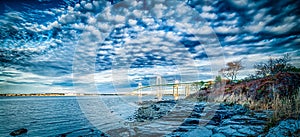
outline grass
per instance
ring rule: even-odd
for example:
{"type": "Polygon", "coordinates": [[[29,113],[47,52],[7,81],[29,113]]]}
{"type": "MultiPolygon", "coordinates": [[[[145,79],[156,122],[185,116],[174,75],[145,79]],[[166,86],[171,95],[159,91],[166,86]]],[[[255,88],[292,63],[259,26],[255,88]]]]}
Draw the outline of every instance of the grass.
{"type": "Polygon", "coordinates": [[[248,98],[246,98],[244,94],[241,93],[237,94],[234,93],[221,96],[217,97],[214,98],[214,102],[220,102],[237,104],[241,104],[251,109],[252,110],[258,111],[265,110],[271,110],[273,113],[270,118],[266,125],[265,130],[266,132],[271,128],[277,125],[281,120],[285,120],[290,118],[295,119],[300,119],[300,88],[298,88],[295,92],[295,94],[291,96],[280,97],[278,93],[275,91],[271,94],[273,94],[273,98],[271,100],[269,99],[262,98],[259,100],[255,100],[248,98]]]}
{"type": "MultiPolygon", "coordinates": [[[[292,97],[286,97],[280,98],[278,94],[275,94],[275,98],[272,100],[271,104],[271,109],[273,110],[273,114],[271,118],[269,120],[265,128],[265,131],[267,131],[271,128],[277,125],[281,120],[285,120],[290,118],[297,119],[299,120],[300,112],[300,87],[292,97]]],[[[298,132],[300,131],[296,131],[298,132]]],[[[297,134],[299,133],[295,133],[297,134]]]]}
{"type": "Polygon", "coordinates": [[[273,117],[276,119],[283,119],[290,118],[299,119],[300,111],[300,87],[292,97],[286,97],[280,98],[279,95],[276,95],[275,98],[272,103],[272,110],[274,110],[273,117]]]}

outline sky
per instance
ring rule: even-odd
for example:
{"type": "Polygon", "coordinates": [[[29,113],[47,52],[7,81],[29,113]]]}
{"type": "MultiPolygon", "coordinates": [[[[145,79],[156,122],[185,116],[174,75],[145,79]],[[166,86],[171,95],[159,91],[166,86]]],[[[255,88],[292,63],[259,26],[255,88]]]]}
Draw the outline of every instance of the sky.
{"type": "Polygon", "coordinates": [[[65,0],[31,0],[25,1],[12,0],[8,1],[1,1],[0,14],[0,93],[52,93],[56,92],[79,93],[110,93],[129,92],[135,89],[141,82],[143,86],[156,84],[156,78],[161,75],[163,83],[172,83],[176,80],[187,82],[211,80],[219,75],[218,70],[224,67],[227,62],[241,60],[245,68],[239,72],[238,78],[243,78],[255,72],[253,65],[266,60],[271,57],[277,58],[288,52],[292,58],[290,64],[300,68],[300,24],[300,1],[290,0],[281,1],[271,0],[261,0],[257,1],[245,0],[125,0],[102,0],[98,1],[84,0],[69,1],[65,0]]]}

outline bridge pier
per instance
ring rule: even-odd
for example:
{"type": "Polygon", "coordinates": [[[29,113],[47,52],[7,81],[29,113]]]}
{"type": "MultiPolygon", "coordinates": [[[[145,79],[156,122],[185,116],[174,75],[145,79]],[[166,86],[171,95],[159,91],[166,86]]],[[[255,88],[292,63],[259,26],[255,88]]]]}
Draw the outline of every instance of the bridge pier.
{"type": "Polygon", "coordinates": [[[190,95],[190,85],[185,85],[185,95],[186,97],[190,95]]]}
{"type": "MultiPolygon", "coordinates": [[[[190,95],[191,93],[191,84],[187,83],[180,83],[178,82],[180,81],[176,80],[173,85],[173,94],[174,100],[178,100],[180,96],[181,95],[186,97],[190,95]],[[182,86],[181,88],[178,86],[182,86]]],[[[156,93],[154,92],[158,101],[162,100],[162,99],[164,92],[169,94],[170,92],[171,91],[166,91],[161,87],[166,86],[168,86],[168,84],[164,85],[164,81],[163,83],[161,76],[157,76],[156,79],[155,85],[149,86],[149,88],[154,89],[152,88],[156,89],[156,93]]],[[[138,88],[136,94],[140,99],[143,95],[143,91],[142,90],[143,88],[142,83],[138,83],[138,88]]],[[[153,95],[153,92],[152,93],[153,95]]]]}
{"type": "Polygon", "coordinates": [[[179,94],[178,90],[179,86],[179,81],[177,80],[173,83],[175,83],[173,86],[173,92],[174,100],[177,100],[179,98],[179,94]]]}

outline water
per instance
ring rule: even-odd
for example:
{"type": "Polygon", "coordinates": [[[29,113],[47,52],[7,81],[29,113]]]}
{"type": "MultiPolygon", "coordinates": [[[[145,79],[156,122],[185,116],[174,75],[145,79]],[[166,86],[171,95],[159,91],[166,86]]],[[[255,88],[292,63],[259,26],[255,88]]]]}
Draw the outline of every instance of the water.
{"type": "Polygon", "coordinates": [[[135,96],[101,96],[103,97],[95,96],[73,97],[62,96],[64,97],[0,97],[0,136],[3,137],[10,136],[9,133],[17,129],[24,128],[28,129],[27,133],[20,136],[58,136],[64,134],[68,136],[73,136],[92,135],[96,136],[100,135],[102,131],[110,135],[114,133],[123,131],[125,129],[124,122],[126,123],[126,118],[134,113],[139,106],[135,103],[144,100],[150,100],[155,98],[152,96],[146,96],[140,99],[135,96]]]}
{"type": "Polygon", "coordinates": [[[21,128],[28,128],[27,136],[54,136],[70,132],[83,130],[90,129],[94,128],[85,117],[83,113],[80,109],[75,97],[5,97],[0,100],[0,118],[0,137],[8,136],[11,131],[21,128]]]}

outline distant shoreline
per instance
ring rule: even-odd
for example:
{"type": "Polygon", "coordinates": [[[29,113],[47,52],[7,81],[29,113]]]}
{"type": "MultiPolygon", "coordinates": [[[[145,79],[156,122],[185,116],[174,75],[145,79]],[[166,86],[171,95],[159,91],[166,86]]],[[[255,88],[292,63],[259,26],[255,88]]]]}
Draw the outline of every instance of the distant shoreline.
{"type": "MultiPolygon", "coordinates": [[[[137,94],[123,93],[111,93],[99,94],[83,93],[31,93],[27,94],[23,93],[22,94],[12,93],[9,93],[5,94],[0,94],[0,97],[18,96],[120,96],[118,95],[127,96],[137,96],[137,94]]],[[[155,94],[142,94],[142,96],[153,95],[155,94]]],[[[170,94],[164,94],[167,95],[172,95],[170,94]]]]}
{"type": "MultiPolygon", "coordinates": [[[[7,94],[0,94],[0,96],[106,96],[121,95],[119,94],[98,94],[82,93],[34,93],[24,94],[26,93],[19,94],[13,93],[9,93],[7,94]]],[[[120,94],[123,95],[127,95],[125,94],[120,94]]]]}

